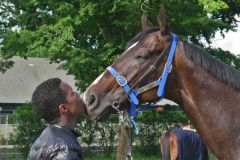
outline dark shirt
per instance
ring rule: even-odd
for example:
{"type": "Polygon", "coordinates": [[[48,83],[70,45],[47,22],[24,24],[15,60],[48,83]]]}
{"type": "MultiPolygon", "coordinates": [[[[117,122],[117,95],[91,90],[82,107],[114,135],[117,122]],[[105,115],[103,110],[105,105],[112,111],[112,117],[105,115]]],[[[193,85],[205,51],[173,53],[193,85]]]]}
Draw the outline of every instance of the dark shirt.
{"type": "Polygon", "coordinates": [[[178,156],[179,160],[205,160],[205,156],[207,153],[207,148],[205,144],[203,142],[199,134],[192,131],[186,130],[184,130],[180,128],[173,128],[172,131],[177,135],[178,145],[178,156]]]}
{"type": "Polygon", "coordinates": [[[60,124],[53,124],[55,125],[50,125],[46,128],[44,130],[42,133],[34,143],[31,148],[28,156],[28,160],[81,160],[85,159],[83,157],[82,150],[77,138],[79,135],[72,127],[68,126],[64,126],[60,124]]]}

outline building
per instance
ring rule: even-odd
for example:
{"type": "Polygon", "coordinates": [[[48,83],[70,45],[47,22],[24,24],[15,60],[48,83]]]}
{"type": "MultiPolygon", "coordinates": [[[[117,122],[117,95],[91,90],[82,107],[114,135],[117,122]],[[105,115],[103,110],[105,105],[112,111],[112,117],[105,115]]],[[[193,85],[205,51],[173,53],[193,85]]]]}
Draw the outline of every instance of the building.
{"type": "MultiPolygon", "coordinates": [[[[12,124],[9,124],[9,115],[13,113],[16,107],[27,102],[30,102],[32,94],[37,85],[46,80],[50,78],[59,77],[73,86],[75,86],[75,81],[73,76],[67,75],[65,71],[58,69],[59,64],[53,63],[50,64],[49,60],[45,58],[28,58],[26,59],[18,57],[14,57],[12,59],[15,63],[13,67],[9,69],[4,73],[0,73],[0,146],[1,144],[1,139],[5,139],[5,144],[8,144],[7,140],[9,134],[12,130],[12,124]]],[[[77,90],[76,86],[74,89],[77,90]]]]}

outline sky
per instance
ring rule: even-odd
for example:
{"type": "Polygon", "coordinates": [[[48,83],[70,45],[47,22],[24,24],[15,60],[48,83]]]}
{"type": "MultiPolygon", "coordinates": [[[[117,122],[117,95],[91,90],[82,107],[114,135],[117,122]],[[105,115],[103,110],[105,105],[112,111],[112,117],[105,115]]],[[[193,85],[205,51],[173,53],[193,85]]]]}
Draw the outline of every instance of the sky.
{"type": "Polygon", "coordinates": [[[238,23],[238,27],[236,28],[236,32],[231,32],[233,31],[226,33],[224,38],[219,34],[221,33],[217,33],[214,39],[212,39],[212,46],[215,48],[223,48],[221,49],[229,51],[235,55],[240,55],[240,23],[238,23]]]}

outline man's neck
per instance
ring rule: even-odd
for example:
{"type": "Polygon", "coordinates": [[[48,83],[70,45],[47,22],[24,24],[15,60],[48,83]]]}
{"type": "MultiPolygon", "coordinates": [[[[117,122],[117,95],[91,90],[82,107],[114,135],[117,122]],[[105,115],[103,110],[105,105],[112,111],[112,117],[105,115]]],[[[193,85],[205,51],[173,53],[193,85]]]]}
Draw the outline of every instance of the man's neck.
{"type": "Polygon", "coordinates": [[[72,118],[71,119],[69,118],[64,117],[60,117],[59,122],[61,125],[65,125],[75,127],[76,125],[76,119],[72,118]]]}

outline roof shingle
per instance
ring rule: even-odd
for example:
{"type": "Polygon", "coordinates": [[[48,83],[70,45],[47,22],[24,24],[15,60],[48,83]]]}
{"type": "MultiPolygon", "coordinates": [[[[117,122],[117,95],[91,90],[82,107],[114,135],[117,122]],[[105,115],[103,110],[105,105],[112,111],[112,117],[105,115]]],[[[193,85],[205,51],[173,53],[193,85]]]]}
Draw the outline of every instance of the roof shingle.
{"type": "Polygon", "coordinates": [[[58,69],[59,64],[53,63],[51,63],[51,65],[49,60],[45,58],[29,58],[26,60],[22,58],[18,57],[13,57],[13,59],[12,59],[15,63],[13,67],[7,70],[4,74],[0,72],[0,103],[24,103],[31,100],[31,97],[33,92],[37,85],[38,85],[42,82],[50,78],[53,78],[57,77],[65,81],[70,84],[73,88],[75,90],[76,90],[74,77],[72,75],[68,75],[67,76],[66,71],[58,69]]]}

